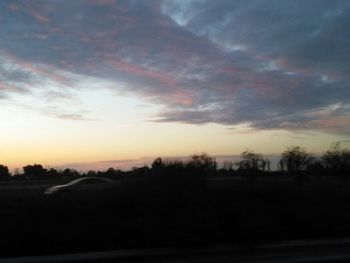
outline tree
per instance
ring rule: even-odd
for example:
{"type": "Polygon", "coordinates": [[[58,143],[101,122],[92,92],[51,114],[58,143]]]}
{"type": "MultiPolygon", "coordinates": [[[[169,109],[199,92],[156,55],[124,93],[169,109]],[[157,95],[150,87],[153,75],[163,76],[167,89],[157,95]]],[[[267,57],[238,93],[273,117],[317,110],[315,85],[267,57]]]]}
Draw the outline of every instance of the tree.
{"type": "Polygon", "coordinates": [[[156,158],[153,162],[151,168],[152,166],[152,170],[160,170],[164,168],[165,166],[164,162],[163,161],[159,156],[158,158],[156,158]]]}
{"type": "Polygon", "coordinates": [[[311,163],[307,165],[306,170],[309,174],[319,176],[324,175],[324,170],[325,170],[321,160],[317,158],[315,158],[310,162],[311,163]]]}
{"type": "Polygon", "coordinates": [[[305,149],[305,148],[298,146],[290,146],[282,153],[281,160],[281,166],[286,168],[289,173],[297,173],[301,171],[304,171],[313,160],[313,158],[305,149]]]}
{"type": "Polygon", "coordinates": [[[233,162],[228,160],[224,160],[223,165],[223,169],[226,170],[230,171],[233,170],[234,163],[233,162]]]}
{"type": "Polygon", "coordinates": [[[146,165],[145,165],[141,167],[134,167],[132,168],[132,172],[133,176],[144,176],[149,174],[149,172],[150,168],[146,165]]]}
{"type": "Polygon", "coordinates": [[[331,147],[321,158],[323,166],[330,171],[335,174],[344,174],[350,171],[350,150],[348,149],[341,148],[340,143],[341,142],[335,142],[337,143],[333,143],[331,147]]]}
{"type": "MultiPolygon", "coordinates": [[[[163,160],[164,168],[165,169],[160,169],[156,170],[155,174],[174,175],[172,176],[177,175],[175,176],[183,175],[185,171],[185,166],[186,166],[182,160],[165,160],[164,162],[163,160]]],[[[158,165],[160,165],[161,164],[159,162],[158,165]]],[[[158,166],[160,167],[162,166],[158,166]]]]}
{"type": "Polygon", "coordinates": [[[67,168],[62,171],[60,171],[59,174],[64,177],[67,178],[77,177],[80,176],[79,172],[77,170],[69,168],[67,168]]]}
{"type": "Polygon", "coordinates": [[[119,175],[121,171],[119,170],[115,170],[115,169],[111,167],[109,168],[105,171],[104,175],[110,177],[117,176],[119,175]]]}
{"type": "Polygon", "coordinates": [[[247,150],[242,153],[241,152],[240,160],[235,164],[237,165],[239,170],[250,171],[254,171],[265,170],[266,167],[269,163],[269,161],[264,159],[262,155],[254,152],[252,151],[247,150]]]}
{"type": "Polygon", "coordinates": [[[206,153],[203,153],[199,155],[192,155],[191,158],[187,164],[187,167],[201,170],[205,171],[216,170],[217,166],[216,159],[210,156],[206,153]]]}
{"type": "Polygon", "coordinates": [[[90,177],[95,177],[97,175],[96,171],[92,170],[89,170],[85,175],[85,176],[90,177]]]}
{"type": "Polygon", "coordinates": [[[269,159],[265,159],[267,166],[267,172],[270,172],[271,170],[271,161],[269,159]]]}
{"type": "Polygon", "coordinates": [[[28,165],[23,167],[24,175],[30,178],[41,178],[46,174],[47,170],[43,168],[43,166],[39,164],[35,164],[33,165],[28,165]]]}
{"type": "Polygon", "coordinates": [[[53,168],[50,168],[46,173],[48,177],[48,178],[52,179],[50,178],[58,178],[59,176],[59,174],[57,170],[53,168]]]}
{"type": "Polygon", "coordinates": [[[260,167],[262,171],[265,171],[270,172],[270,166],[271,164],[269,159],[262,159],[260,162],[260,167]]]}
{"type": "Polygon", "coordinates": [[[285,167],[284,163],[282,159],[280,159],[278,163],[278,169],[280,172],[284,172],[285,167]]]}
{"type": "Polygon", "coordinates": [[[0,165],[0,181],[1,179],[5,179],[9,178],[10,175],[8,167],[4,165],[0,165]]]}

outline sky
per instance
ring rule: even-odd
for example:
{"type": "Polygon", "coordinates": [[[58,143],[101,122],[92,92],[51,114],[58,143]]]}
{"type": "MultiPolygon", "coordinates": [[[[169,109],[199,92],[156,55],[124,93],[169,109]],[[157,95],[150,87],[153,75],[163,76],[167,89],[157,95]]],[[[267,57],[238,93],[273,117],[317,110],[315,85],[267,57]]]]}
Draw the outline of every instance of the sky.
{"type": "Polygon", "coordinates": [[[320,154],[336,141],[349,142],[350,135],[350,1],[344,0],[219,0],[74,0],[1,0],[0,6],[0,162],[14,168],[33,163],[40,163],[47,167],[74,166],[82,170],[113,167],[131,167],[158,157],[179,157],[204,152],[217,156],[235,156],[247,149],[268,155],[277,155],[291,145],[301,145],[314,154],[320,154]]]}

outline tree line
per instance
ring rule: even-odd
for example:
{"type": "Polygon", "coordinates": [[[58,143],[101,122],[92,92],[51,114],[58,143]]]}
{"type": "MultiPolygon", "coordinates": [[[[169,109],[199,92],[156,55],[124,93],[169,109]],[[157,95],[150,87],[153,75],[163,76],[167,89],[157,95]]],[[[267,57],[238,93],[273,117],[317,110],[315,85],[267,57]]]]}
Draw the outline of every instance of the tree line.
{"type": "MultiPolygon", "coordinates": [[[[324,153],[319,157],[317,157],[308,152],[304,147],[298,146],[289,146],[281,155],[281,157],[278,163],[277,172],[294,175],[298,174],[325,175],[345,175],[350,173],[350,150],[346,148],[341,147],[340,143],[336,142],[324,153]]],[[[237,166],[238,171],[244,171],[271,172],[269,159],[265,159],[262,154],[255,153],[252,151],[244,151],[241,155],[241,160],[234,164],[237,166]]]]}
{"type": "Polygon", "coordinates": [[[23,167],[23,173],[11,174],[7,166],[0,165],[0,180],[13,179],[50,179],[73,178],[85,176],[98,176],[113,177],[133,175],[133,176],[154,175],[185,175],[214,176],[247,175],[251,176],[262,175],[295,175],[299,176],[310,175],[330,175],[343,176],[350,175],[350,150],[346,148],[341,147],[340,143],[336,142],[320,157],[315,157],[303,147],[299,146],[290,146],[282,153],[279,161],[277,170],[271,170],[271,161],[263,156],[262,154],[247,150],[240,155],[240,159],[236,162],[228,161],[224,161],[219,169],[216,159],[205,153],[193,155],[187,161],[175,160],[164,160],[160,157],[155,159],[150,167],[146,166],[142,167],[136,167],[128,171],[122,171],[114,168],[110,168],[105,171],[96,171],[80,172],[69,168],[61,170],[57,170],[53,168],[47,169],[40,164],[27,165],[23,167]]]}

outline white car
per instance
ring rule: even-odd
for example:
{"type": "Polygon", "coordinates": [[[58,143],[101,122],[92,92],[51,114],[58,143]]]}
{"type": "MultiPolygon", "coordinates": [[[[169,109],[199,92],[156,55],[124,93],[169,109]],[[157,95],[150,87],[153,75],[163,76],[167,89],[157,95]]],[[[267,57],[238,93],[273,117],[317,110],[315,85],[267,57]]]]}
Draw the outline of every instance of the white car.
{"type": "Polygon", "coordinates": [[[47,189],[46,189],[44,193],[48,195],[59,195],[64,193],[75,192],[83,191],[88,190],[95,190],[109,188],[107,187],[112,186],[117,183],[116,182],[116,181],[106,178],[98,177],[83,177],[85,178],[80,178],[72,181],[66,184],[54,186],[47,189]]]}

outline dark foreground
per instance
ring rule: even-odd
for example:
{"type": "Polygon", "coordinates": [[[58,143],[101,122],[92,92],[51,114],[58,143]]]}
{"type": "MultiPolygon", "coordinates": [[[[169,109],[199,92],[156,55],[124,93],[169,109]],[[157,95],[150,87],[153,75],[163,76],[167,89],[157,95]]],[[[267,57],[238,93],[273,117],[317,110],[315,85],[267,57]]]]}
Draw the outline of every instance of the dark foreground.
{"type": "Polygon", "coordinates": [[[282,263],[286,262],[290,263],[311,262],[350,262],[350,239],[329,239],[327,240],[320,240],[281,242],[276,244],[271,244],[256,246],[243,246],[239,247],[227,246],[218,246],[187,249],[186,248],[178,249],[131,249],[108,251],[64,254],[37,256],[6,258],[2,259],[1,262],[8,263],[15,263],[19,262],[26,263],[50,263],[48,262],[67,263],[88,262],[92,263],[111,262],[170,262],[175,263],[179,262],[184,263],[200,262],[207,263],[230,262],[259,262],[282,263]]]}
{"type": "Polygon", "coordinates": [[[191,249],[216,246],[224,244],[235,247],[255,247],[283,241],[350,237],[350,182],[337,177],[316,177],[300,183],[292,178],[280,178],[272,177],[260,178],[255,181],[238,178],[165,177],[149,177],[135,179],[121,179],[112,192],[93,192],[56,198],[43,195],[44,189],[50,185],[59,184],[63,182],[24,182],[4,183],[0,184],[0,244],[2,257],[29,256],[51,254],[92,252],[121,249],[145,249],[162,248],[191,249]]]}

